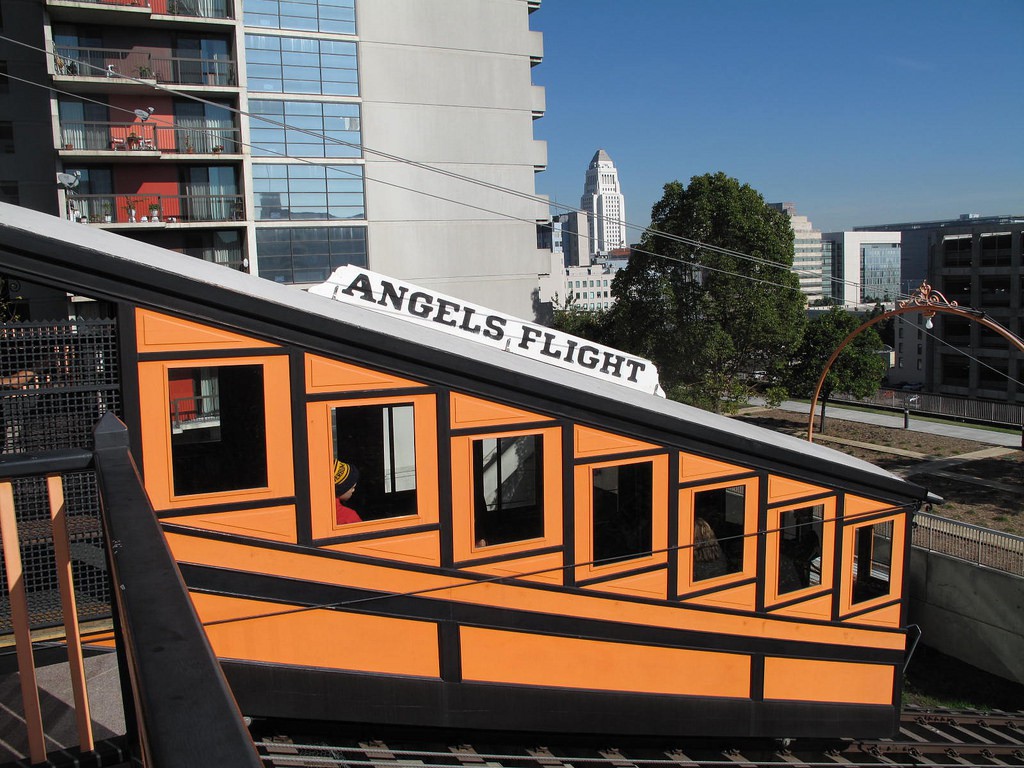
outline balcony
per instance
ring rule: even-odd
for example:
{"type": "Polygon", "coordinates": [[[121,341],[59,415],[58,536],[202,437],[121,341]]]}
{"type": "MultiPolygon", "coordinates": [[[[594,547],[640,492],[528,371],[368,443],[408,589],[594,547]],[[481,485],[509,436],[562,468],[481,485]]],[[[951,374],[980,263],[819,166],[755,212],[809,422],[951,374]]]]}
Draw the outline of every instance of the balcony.
{"type": "Polygon", "coordinates": [[[60,128],[60,146],[65,150],[100,152],[108,152],[178,154],[237,154],[241,152],[239,130],[228,124],[208,124],[200,127],[181,125],[163,125],[152,122],[145,123],[135,122],[116,123],[110,122],[62,122],[60,128]]]}
{"type": "Polygon", "coordinates": [[[231,222],[241,222],[245,220],[244,196],[236,194],[225,195],[205,194],[173,195],[136,193],[138,194],[82,194],[69,197],[67,204],[67,218],[85,223],[161,226],[183,223],[231,222]]]}
{"type": "Polygon", "coordinates": [[[199,19],[233,19],[231,0],[72,0],[49,0],[48,5],[58,8],[64,6],[79,8],[83,6],[95,6],[99,9],[129,11],[151,15],[163,15],[199,19]]]}
{"type": "Polygon", "coordinates": [[[149,52],[132,50],[59,46],[54,56],[54,73],[60,77],[85,78],[105,78],[113,82],[124,82],[126,78],[146,80],[179,85],[196,85],[222,87],[234,87],[237,83],[235,61],[221,58],[158,57],[149,52]]]}

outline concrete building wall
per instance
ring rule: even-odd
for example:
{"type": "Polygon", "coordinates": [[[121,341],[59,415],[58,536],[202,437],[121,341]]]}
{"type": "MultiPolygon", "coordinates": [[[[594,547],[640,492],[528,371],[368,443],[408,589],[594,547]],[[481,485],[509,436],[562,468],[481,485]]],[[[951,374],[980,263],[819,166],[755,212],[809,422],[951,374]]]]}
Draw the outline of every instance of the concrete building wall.
{"type": "MultiPolygon", "coordinates": [[[[861,263],[861,251],[864,246],[894,244],[898,247],[901,242],[900,232],[845,231],[822,234],[822,240],[832,242],[835,256],[831,273],[831,296],[847,306],[854,306],[862,303],[865,289],[865,276],[861,263]]],[[[892,296],[889,300],[895,300],[896,296],[892,296]]]]}
{"type": "Polygon", "coordinates": [[[537,249],[536,223],[547,218],[546,205],[493,188],[500,187],[534,195],[534,174],[546,165],[546,146],[532,137],[539,89],[531,82],[531,65],[541,58],[541,35],[528,29],[529,5],[522,0],[497,0],[483,4],[472,0],[359,0],[357,7],[363,136],[367,148],[486,183],[488,187],[365,151],[369,268],[525,318],[533,318],[533,303],[539,274],[547,270],[547,253],[537,249]]]}
{"type": "Polygon", "coordinates": [[[981,567],[914,547],[911,554],[910,583],[910,621],[921,626],[923,644],[978,668],[1024,685],[1024,578],[981,567]]]}

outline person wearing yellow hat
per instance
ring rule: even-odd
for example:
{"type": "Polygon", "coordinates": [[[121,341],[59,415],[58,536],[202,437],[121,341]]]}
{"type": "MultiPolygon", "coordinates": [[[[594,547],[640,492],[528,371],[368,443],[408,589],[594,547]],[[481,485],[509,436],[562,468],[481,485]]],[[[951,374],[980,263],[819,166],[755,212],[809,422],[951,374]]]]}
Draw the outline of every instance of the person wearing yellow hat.
{"type": "Polygon", "coordinates": [[[345,504],[354,494],[359,477],[359,470],[353,465],[336,460],[334,464],[333,475],[335,485],[336,507],[336,524],[345,524],[363,521],[359,514],[345,504]]]}

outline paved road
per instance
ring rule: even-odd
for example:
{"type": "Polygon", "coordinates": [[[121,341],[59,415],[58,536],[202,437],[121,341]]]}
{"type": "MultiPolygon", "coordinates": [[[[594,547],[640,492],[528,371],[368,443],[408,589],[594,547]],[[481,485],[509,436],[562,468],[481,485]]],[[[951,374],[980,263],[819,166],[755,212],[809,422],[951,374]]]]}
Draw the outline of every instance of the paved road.
{"type": "MultiPolygon", "coordinates": [[[[909,424],[909,430],[975,441],[984,444],[1019,448],[1022,444],[1021,433],[996,432],[954,422],[942,422],[928,421],[911,417],[909,424]]],[[[846,408],[829,403],[826,412],[826,422],[831,419],[840,419],[896,428],[903,428],[904,418],[902,414],[886,414],[846,408]]],[[[784,410],[805,414],[809,413],[809,404],[795,401],[784,401],[780,407],[784,410]]],[[[764,405],[763,401],[752,399],[750,405],[764,405]]],[[[817,429],[817,419],[814,428],[817,429]]]]}

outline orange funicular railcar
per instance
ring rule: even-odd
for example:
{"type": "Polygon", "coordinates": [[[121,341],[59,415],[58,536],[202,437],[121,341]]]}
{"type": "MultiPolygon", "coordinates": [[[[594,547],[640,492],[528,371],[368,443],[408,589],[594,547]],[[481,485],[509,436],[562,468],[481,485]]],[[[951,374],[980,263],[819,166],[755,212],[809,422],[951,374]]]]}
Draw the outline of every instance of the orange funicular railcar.
{"type": "Polygon", "coordinates": [[[150,498],[216,652],[245,715],[401,725],[603,734],[774,736],[886,734],[895,730],[907,642],[905,577],[910,513],[928,496],[925,490],[864,462],[822,447],[444,333],[442,326],[474,322],[424,292],[417,324],[32,213],[0,205],[2,270],[115,303],[121,328],[124,413],[150,498]],[[350,517],[341,513],[333,479],[337,461],[359,474],[350,517]]]}

